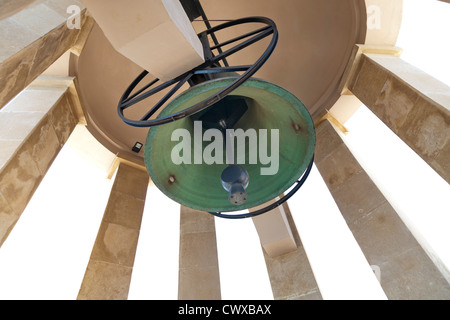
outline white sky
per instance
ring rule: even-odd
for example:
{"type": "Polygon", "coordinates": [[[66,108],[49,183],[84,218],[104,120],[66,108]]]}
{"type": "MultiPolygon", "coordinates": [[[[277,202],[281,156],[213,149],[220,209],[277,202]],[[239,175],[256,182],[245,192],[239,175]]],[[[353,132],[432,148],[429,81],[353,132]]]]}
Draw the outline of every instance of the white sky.
{"type": "Polygon", "coordinates": [[[436,0],[403,0],[404,12],[402,20],[402,25],[397,42],[397,46],[404,49],[401,58],[421,69],[431,75],[450,86],[450,4],[436,0]]]}

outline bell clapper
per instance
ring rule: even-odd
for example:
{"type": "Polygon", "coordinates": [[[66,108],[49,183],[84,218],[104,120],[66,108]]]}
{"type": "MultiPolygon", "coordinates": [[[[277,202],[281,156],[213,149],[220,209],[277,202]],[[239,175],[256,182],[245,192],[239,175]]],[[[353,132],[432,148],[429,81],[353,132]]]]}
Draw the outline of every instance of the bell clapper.
{"type": "Polygon", "coordinates": [[[248,197],[246,190],[248,186],[249,182],[249,176],[247,171],[243,167],[238,165],[233,164],[230,165],[222,172],[221,177],[222,186],[223,186],[225,190],[229,192],[229,196],[228,198],[231,203],[235,205],[242,205],[247,201],[248,197]]]}

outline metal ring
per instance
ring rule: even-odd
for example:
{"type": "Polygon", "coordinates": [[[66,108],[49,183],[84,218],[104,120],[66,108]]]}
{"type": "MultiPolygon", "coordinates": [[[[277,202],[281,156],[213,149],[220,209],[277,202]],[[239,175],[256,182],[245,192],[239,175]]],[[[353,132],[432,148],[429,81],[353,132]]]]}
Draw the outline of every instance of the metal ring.
{"type": "Polygon", "coordinates": [[[265,63],[272,53],[278,41],[278,32],[275,24],[271,19],[264,17],[247,17],[222,24],[207,30],[197,35],[201,38],[205,54],[205,62],[199,66],[179,76],[156,87],[152,88],[160,79],[154,80],[132,95],[132,93],[137,86],[150,72],[144,71],[131,83],[122,96],[118,105],[118,113],[120,118],[126,123],[131,126],[138,127],[150,127],[169,123],[186,117],[203,110],[222,99],[245,82],[249,78],[258,71],[261,66],[265,63]],[[245,71],[242,75],[238,77],[228,86],[217,93],[198,103],[179,112],[164,117],[148,120],[153,115],[194,75],[201,74],[231,72],[236,72],[239,71],[245,71]],[[253,65],[228,67],[221,67],[219,62],[224,60],[229,56],[265,38],[271,34],[273,35],[270,43],[265,51],[259,59],[253,65]],[[223,29],[245,23],[264,23],[268,26],[253,31],[211,47],[210,48],[207,36],[223,29]],[[141,101],[173,85],[175,85],[166,95],[139,120],[130,120],[124,116],[124,110],[141,101]],[[224,46],[248,37],[252,37],[215,56],[211,52],[224,46]]]}

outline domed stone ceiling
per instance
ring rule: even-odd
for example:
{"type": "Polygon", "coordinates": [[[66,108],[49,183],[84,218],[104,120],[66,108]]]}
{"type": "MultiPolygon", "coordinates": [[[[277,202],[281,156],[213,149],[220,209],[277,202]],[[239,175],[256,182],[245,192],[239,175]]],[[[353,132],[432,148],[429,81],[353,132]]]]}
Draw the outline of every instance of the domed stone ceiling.
{"type": "MultiPolygon", "coordinates": [[[[280,1],[264,0],[202,0],[201,4],[209,20],[229,20],[252,16],[264,16],[272,19],[276,23],[279,34],[279,40],[274,52],[264,66],[256,73],[255,77],[267,80],[286,88],[300,99],[314,116],[333,105],[339,97],[338,86],[355,44],[364,43],[366,32],[366,8],[363,0],[344,0],[340,1],[318,0],[284,0],[280,1]]],[[[138,159],[142,158],[142,151],[138,155],[130,150],[136,142],[145,142],[148,129],[131,127],[122,122],[117,113],[117,104],[124,91],[143,69],[115,51],[97,24],[92,31],[80,57],[72,56],[71,67],[71,74],[78,77],[80,99],[82,99],[90,132],[113,153],[138,159]]],[[[253,64],[268,44],[265,40],[228,59],[231,65],[253,64]]],[[[133,113],[140,115],[155,103],[163,93],[141,102],[131,112],[129,117],[133,119],[133,113]]],[[[217,34],[219,42],[235,37],[247,31],[236,28],[226,34],[217,34]]],[[[200,21],[192,21],[193,27],[198,32],[205,30],[205,24],[200,21]]],[[[211,21],[213,26],[222,22],[211,21]]]]}

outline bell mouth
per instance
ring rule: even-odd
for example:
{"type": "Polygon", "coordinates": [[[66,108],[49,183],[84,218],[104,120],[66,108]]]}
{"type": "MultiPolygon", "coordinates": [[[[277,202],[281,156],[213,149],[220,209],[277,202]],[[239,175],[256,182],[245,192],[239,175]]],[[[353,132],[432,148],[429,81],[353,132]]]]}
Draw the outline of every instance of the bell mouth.
{"type": "MultiPolygon", "coordinates": [[[[198,125],[199,117],[195,115],[163,125],[154,127],[149,130],[144,150],[144,159],[149,175],[156,186],[171,199],[183,205],[197,210],[211,212],[228,212],[244,210],[261,205],[281,195],[293,185],[304,173],[313,156],[315,147],[315,133],[314,124],[308,111],[301,101],[284,88],[264,80],[250,78],[228,96],[244,98],[248,108],[233,126],[234,132],[245,133],[244,149],[239,149],[237,139],[232,149],[235,154],[235,161],[248,172],[249,180],[245,200],[232,203],[229,199],[229,192],[224,189],[221,180],[221,174],[230,164],[227,158],[226,134],[222,131],[223,139],[222,156],[214,153],[219,149],[218,134],[214,139],[204,133],[209,129],[198,125]],[[180,146],[189,135],[191,148],[188,152],[180,146]],[[173,155],[177,155],[183,158],[173,162],[173,155]],[[211,161],[207,156],[212,156],[215,161],[211,161]]],[[[229,85],[236,78],[222,78],[201,83],[187,90],[172,101],[162,110],[158,117],[162,117],[180,111],[205,99],[229,85]]],[[[215,104],[208,109],[214,110],[215,104]]]]}

